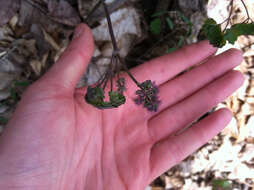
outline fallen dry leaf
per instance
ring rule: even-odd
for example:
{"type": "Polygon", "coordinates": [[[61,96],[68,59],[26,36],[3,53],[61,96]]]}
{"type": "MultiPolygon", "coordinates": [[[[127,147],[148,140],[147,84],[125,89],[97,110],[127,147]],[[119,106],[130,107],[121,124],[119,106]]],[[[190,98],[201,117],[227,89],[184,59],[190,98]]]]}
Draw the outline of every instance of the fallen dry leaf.
{"type": "Polygon", "coordinates": [[[10,95],[10,90],[8,89],[3,89],[5,90],[0,90],[0,101],[7,99],[10,95]]]}
{"type": "Polygon", "coordinates": [[[1,17],[0,22],[0,26],[2,26],[9,22],[9,21],[15,14],[18,9],[19,9],[20,5],[20,0],[0,0],[0,19],[1,17]]]}
{"type": "Polygon", "coordinates": [[[58,2],[54,0],[50,0],[48,4],[49,16],[53,17],[52,18],[60,23],[71,26],[75,26],[81,22],[81,21],[77,12],[66,0],[61,0],[58,2]]]}
{"type": "Polygon", "coordinates": [[[0,73],[0,82],[1,80],[0,86],[0,90],[2,90],[10,85],[12,81],[14,78],[14,76],[13,75],[1,72],[0,73]]]}
{"type": "Polygon", "coordinates": [[[50,50],[51,47],[49,43],[45,40],[44,35],[43,29],[42,29],[40,25],[36,24],[33,24],[30,29],[30,32],[32,36],[33,37],[31,38],[36,40],[36,45],[39,57],[42,58],[43,55],[50,50]]]}

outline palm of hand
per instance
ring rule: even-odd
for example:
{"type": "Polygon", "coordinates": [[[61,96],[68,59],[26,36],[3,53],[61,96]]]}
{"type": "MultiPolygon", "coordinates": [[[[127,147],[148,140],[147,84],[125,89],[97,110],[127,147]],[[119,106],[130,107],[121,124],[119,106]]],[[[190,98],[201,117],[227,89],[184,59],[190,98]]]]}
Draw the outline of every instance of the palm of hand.
{"type": "MultiPolygon", "coordinates": [[[[12,164],[11,171],[17,171],[17,166],[21,170],[16,177],[22,178],[23,174],[31,177],[39,175],[51,189],[142,189],[153,179],[181,160],[216,134],[224,127],[231,117],[230,113],[224,109],[216,112],[177,136],[172,135],[196,119],[238,88],[242,82],[242,76],[238,73],[230,70],[242,61],[240,54],[234,50],[213,58],[200,66],[181,76],[172,78],[188,67],[202,62],[213,54],[215,50],[203,42],[198,45],[193,45],[173,54],[155,60],[132,70],[139,81],[150,79],[155,80],[159,86],[162,103],[157,113],[149,113],[142,108],[135,105],[132,100],[135,94],[136,86],[127,79],[126,104],[117,109],[109,110],[98,110],[87,104],[84,100],[85,88],[74,90],[75,85],[82,74],[92,54],[92,39],[88,28],[81,24],[80,29],[87,31],[75,39],[70,47],[62,57],[45,76],[31,87],[26,93],[9,125],[0,142],[8,141],[11,137],[16,137],[15,141],[9,143],[9,149],[16,151],[9,152],[0,145],[0,149],[4,154],[0,155],[0,159],[14,157],[8,164],[12,164]],[[225,60],[229,61],[224,64],[219,64],[225,60]],[[169,64],[169,61],[180,64],[169,64]],[[29,156],[29,150],[34,153],[29,156]],[[70,67],[69,61],[74,62],[70,67]],[[18,138],[14,134],[19,134],[18,138]]],[[[41,181],[31,180],[30,186],[35,184],[41,186],[41,181]]]]}
{"type": "MultiPolygon", "coordinates": [[[[83,90],[77,90],[74,96],[66,96],[57,92],[53,94],[48,94],[48,86],[44,89],[40,87],[43,85],[35,85],[24,96],[20,106],[24,109],[27,105],[34,108],[26,112],[21,112],[15,117],[22,118],[21,123],[31,123],[32,125],[21,126],[36,135],[28,137],[30,142],[35,142],[32,146],[28,144],[23,145],[25,149],[33,149],[33,155],[39,155],[42,162],[38,163],[32,167],[39,171],[44,172],[45,168],[51,169],[46,173],[56,173],[58,177],[65,182],[58,181],[52,189],[88,189],[101,189],[108,186],[112,189],[140,189],[144,188],[151,179],[150,172],[150,153],[153,142],[148,133],[147,128],[147,122],[142,117],[133,117],[130,113],[126,113],[124,106],[114,110],[107,110],[103,111],[96,109],[85,103],[84,99],[83,90]],[[38,138],[42,139],[37,143],[38,138]],[[72,179],[70,183],[68,179],[72,179]]],[[[45,175],[47,181],[53,176],[48,175],[49,179],[45,175]]],[[[26,162],[30,163],[29,157],[26,162]]],[[[128,99],[127,102],[133,101],[128,99]]]]}

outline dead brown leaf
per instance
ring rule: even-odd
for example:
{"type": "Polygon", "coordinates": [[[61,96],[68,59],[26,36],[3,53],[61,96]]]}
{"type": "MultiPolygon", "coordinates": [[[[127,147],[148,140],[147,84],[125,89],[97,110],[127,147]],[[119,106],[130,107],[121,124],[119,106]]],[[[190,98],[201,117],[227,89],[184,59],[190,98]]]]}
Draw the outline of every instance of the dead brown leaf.
{"type": "Polygon", "coordinates": [[[36,40],[36,46],[38,53],[38,55],[41,59],[43,55],[51,49],[50,44],[45,40],[43,30],[40,25],[36,24],[33,24],[31,27],[30,32],[32,36],[33,37],[31,38],[36,40]]]}
{"type": "Polygon", "coordinates": [[[70,26],[75,26],[81,22],[80,18],[76,10],[65,0],[61,0],[58,2],[54,0],[50,0],[48,4],[49,16],[50,16],[56,21],[63,24],[70,26]]]}
{"type": "Polygon", "coordinates": [[[0,26],[2,26],[7,23],[8,23],[8,22],[14,15],[19,8],[20,6],[20,0],[0,0],[0,19],[1,17],[0,22],[0,26]]]}

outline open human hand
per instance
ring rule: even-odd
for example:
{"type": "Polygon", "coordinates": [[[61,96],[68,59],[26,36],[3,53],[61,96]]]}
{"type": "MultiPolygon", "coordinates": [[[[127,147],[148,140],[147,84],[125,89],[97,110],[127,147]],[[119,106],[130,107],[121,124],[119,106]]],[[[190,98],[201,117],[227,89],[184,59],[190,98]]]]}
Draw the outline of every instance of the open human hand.
{"type": "Polygon", "coordinates": [[[142,190],[154,179],[193,152],[222,130],[231,119],[231,113],[226,109],[218,110],[189,128],[179,133],[184,128],[215,106],[240,87],[243,81],[243,77],[239,72],[231,70],[242,62],[241,52],[233,49],[217,56],[213,56],[216,50],[205,41],[184,47],[180,50],[145,63],[131,70],[131,72],[140,82],[149,79],[156,82],[159,87],[161,103],[158,112],[152,113],[132,102],[135,96],[136,86],[130,79],[126,79],[126,103],[117,109],[99,110],[86,103],[84,99],[86,88],[75,89],[76,84],[84,72],[93,53],[93,42],[90,29],[85,25],[81,24],[76,30],[74,39],[63,55],[42,78],[30,86],[24,95],[6,129],[0,138],[0,189],[57,190],[142,190]],[[197,66],[181,75],[177,75],[191,66],[197,66]]]}

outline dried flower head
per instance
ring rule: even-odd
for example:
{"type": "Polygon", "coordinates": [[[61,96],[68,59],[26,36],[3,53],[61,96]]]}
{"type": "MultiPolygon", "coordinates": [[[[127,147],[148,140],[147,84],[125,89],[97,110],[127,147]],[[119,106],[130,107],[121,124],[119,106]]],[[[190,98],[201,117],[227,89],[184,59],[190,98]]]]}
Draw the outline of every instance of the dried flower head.
{"type": "Polygon", "coordinates": [[[125,78],[119,78],[116,83],[117,87],[118,93],[123,94],[123,93],[126,89],[125,84],[125,78]]]}
{"type": "Polygon", "coordinates": [[[137,105],[139,105],[143,104],[144,107],[147,108],[148,111],[152,111],[156,112],[161,101],[159,100],[158,96],[159,90],[155,83],[150,80],[148,80],[144,82],[139,86],[140,89],[136,91],[137,98],[135,99],[134,100],[137,105]]]}

